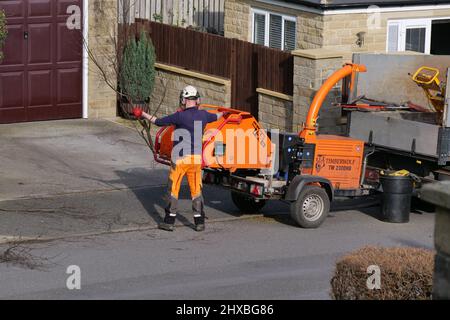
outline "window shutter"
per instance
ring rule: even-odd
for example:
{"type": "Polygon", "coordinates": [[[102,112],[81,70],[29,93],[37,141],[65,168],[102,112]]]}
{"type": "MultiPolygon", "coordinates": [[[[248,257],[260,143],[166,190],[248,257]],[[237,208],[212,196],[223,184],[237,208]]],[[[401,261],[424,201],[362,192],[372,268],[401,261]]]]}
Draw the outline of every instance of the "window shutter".
{"type": "Polygon", "coordinates": [[[266,16],[262,14],[256,14],[255,12],[254,17],[254,37],[253,42],[257,44],[264,45],[265,45],[265,31],[266,33],[265,26],[266,16]]]}
{"type": "Polygon", "coordinates": [[[285,20],[284,25],[284,50],[290,51],[295,50],[296,42],[296,25],[295,21],[285,20]]]}
{"type": "Polygon", "coordinates": [[[271,14],[270,17],[270,23],[269,42],[269,46],[273,48],[282,49],[282,17],[280,16],[271,14]]]}
{"type": "Polygon", "coordinates": [[[390,26],[389,24],[388,35],[388,52],[396,52],[398,51],[399,33],[399,25],[397,24],[391,24],[390,26]]]}
{"type": "Polygon", "coordinates": [[[426,28],[408,28],[406,31],[406,40],[405,49],[409,51],[413,51],[425,53],[425,38],[426,28]]]}

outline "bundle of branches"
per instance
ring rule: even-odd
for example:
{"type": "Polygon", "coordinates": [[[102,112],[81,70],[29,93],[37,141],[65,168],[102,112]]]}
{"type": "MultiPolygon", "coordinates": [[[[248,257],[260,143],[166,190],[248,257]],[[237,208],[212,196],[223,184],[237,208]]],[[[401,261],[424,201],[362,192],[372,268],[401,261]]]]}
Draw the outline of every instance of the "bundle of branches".
{"type": "Polygon", "coordinates": [[[431,299],[434,263],[434,252],[429,250],[417,248],[400,248],[365,247],[341,258],[337,263],[335,272],[331,282],[332,290],[331,295],[333,299],[342,300],[369,300],[367,299],[414,300],[431,299]],[[368,286],[368,281],[372,274],[369,267],[379,267],[380,284],[379,288],[368,286]]]}

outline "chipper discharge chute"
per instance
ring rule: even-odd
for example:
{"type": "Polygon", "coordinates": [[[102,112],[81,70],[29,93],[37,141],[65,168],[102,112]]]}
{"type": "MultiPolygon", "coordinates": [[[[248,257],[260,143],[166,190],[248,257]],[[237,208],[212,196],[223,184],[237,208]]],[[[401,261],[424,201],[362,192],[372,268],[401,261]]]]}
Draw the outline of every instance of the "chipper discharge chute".
{"type": "MultiPolygon", "coordinates": [[[[365,150],[363,141],[341,136],[316,134],[319,111],[329,91],[342,79],[347,79],[344,84],[348,89],[352,89],[356,73],[366,71],[364,65],[348,64],[327,79],[316,95],[310,107],[306,122],[302,131],[298,133],[281,133],[273,131],[265,131],[251,114],[237,110],[207,105],[201,106],[211,112],[228,112],[225,117],[207,126],[203,141],[203,154],[204,182],[218,185],[231,189],[232,202],[244,213],[258,212],[268,200],[277,199],[290,203],[291,217],[303,228],[316,228],[325,220],[334,196],[355,196],[367,194],[371,191],[363,185],[366,158],[368,154],[365,150]]],[[[155,144],[156,148],[155,159],[160,162],[168,164],[171,158],[173,128],[163,128],[158,133],[155,144]]]]}

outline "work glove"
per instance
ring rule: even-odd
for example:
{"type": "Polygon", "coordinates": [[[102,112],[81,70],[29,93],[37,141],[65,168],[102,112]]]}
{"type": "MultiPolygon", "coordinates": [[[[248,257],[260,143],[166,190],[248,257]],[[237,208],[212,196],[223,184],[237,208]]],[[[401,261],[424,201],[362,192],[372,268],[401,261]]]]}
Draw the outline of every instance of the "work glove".
{"type": "Polygon", "coordinates": [[[143,116],[142,115],[143,112],[141,108],[135,107],[132,111],[134,116],[138,119],[139,119],[143,116]]]}

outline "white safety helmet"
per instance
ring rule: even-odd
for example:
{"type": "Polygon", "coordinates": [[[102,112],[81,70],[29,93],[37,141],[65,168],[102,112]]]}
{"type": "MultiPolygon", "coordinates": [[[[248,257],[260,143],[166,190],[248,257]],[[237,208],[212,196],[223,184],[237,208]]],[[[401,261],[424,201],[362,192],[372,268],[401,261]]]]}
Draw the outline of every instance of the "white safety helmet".
{"type": "Polygon", "coordinates": [[[181,93],[181,99],[194,100],[196,100],[200,98],[200,95],[197,89],[193,86],[189,85],[184,88],[181,93]]]}

